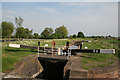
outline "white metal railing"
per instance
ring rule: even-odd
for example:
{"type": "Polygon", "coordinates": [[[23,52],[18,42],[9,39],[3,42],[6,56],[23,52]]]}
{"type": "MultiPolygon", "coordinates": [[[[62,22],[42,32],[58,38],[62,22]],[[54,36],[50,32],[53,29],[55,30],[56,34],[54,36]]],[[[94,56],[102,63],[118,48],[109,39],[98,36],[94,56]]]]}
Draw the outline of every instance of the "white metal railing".
{"type": "MultiPolygon", "coordinates": [[[[50,49],[46,49],[46,47],[49,47],[45,45],[44,48],[44,54],[47,55],[46,52],[47,52],[51,51],[52,55],[53,58],[54,54],[55,53],[59,53],[56,55],[62,55],[67,56],[68,59],[71,55],[71,48],[68,48],[68,52],[64,52],[64,54],[61,48],[58,48],[58,50],[55,49],[55,51],[53,47],[50,49]]],[[[39,45],[38,47],[38,58],[39,56],[39,45]]]]}

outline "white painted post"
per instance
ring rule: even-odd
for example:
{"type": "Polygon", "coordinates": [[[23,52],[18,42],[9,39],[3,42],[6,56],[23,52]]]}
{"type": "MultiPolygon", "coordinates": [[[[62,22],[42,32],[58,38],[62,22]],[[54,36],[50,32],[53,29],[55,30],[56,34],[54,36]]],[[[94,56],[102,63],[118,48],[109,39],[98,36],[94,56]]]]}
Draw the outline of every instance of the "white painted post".
{"type": "Polygon", "coordinates": [[[68,48],[68,59],[71,55],[71,50],[72,49],[68,48]]]}
{"type": "Polygon", "coordinates": [[[60,48],[58,48],[58,55],[61,55],[60,50],[60,48]]]}
{"type": "Polygon", "coordinates": [[[65,51],[65,57],[67,53],[65,51]]]}
{"type": "Polygon", "coordinates": [[[68,54],[67,59],[69,59],[69,47],[68,50],[68,54]]]}
{"type": "Polygon", "coordinates": [[[69,47],[68,49],[68,57],[69,55],[69,47]]]}
{"type": "Polygon", "coordinates": [[[71,55],[71,48],[70,50],[70,57],[71,55]]]}
{"type": "Polygon", "coordinates": [[[85,49],[88,49],[88,47],[85,47],[85,49]]]}

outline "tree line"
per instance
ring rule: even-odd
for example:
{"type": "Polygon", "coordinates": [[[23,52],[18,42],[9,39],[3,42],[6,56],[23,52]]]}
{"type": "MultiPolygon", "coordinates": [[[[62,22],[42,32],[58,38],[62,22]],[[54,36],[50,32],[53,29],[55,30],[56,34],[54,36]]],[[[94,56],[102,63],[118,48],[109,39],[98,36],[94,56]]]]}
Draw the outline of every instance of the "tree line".
{"type": "MultiPolygon", "coordinates": [[[[57,39],[70,38],[71,36],[71,35],[69,36],[68,37],[68,32],[67,28],[63,25],[58,27],[58,28],[55,29],[55,31],[51,28],[46,27],[42,32],[40,35],[37,33],[31,34],[33,33],[33,29],[31,30],[28,28],[26,28],[22,27],[22,24],[24,20],[20,17],[15,17],[15,21],[16,27],[15,26],[12,22],[8,22],[4,21],[1,23],[1,27],[0,30],[2,30],[2,39],[3,37],[5,41],[7,37],[8,39],[9,37],[9,42],[11,37],[14,38],[19,38],[17,39],[22,40],[24,38],[28,39],[28,38],[43,39],[57,39]]],[[[78,38],[76,37],[81,38],[79,37],[83,38],[84,36],[85,35],[81,32],[78,32],[77,36],[76,34],[72,35],[72,37],[73,38],[78,38]]]]}

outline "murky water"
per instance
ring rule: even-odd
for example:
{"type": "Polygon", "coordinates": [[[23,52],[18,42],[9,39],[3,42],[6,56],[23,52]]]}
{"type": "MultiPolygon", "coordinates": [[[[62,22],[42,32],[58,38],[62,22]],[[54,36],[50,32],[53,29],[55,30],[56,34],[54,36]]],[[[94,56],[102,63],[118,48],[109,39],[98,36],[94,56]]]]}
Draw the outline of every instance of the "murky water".
{"type": "Polygon", "coordinates": [[[64,71],[64,66],[66,65],[67,61],[68,60],[64,60],[50,59],[46,58],[48,59],[43,58],[45,59],[39,58],[38,59],[40,62],[43,68],[44,69],[42,73],[39,74],[36,78],[44,79],[51,80],[63,80],[64,78],[63,79],[64,71]]]}

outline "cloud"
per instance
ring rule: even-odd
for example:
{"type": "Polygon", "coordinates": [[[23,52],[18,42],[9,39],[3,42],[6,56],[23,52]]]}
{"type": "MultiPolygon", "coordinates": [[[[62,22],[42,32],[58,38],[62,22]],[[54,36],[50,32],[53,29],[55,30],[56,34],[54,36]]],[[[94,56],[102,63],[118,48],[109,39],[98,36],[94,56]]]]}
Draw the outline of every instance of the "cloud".
{"type": "Polygon", "coordinates": [[[4,12],[6,13],[4,14],[14,14],[14,11],[8,10],[4,12]]]}
{"type": "Polygon", "coordinates": [[[3,8],[2,12],[4,16],[4,14],[7,15],[12,15],[16,13],[12,10],[4,10],[3,8]]]}
{"type": "MultiPolygon", "coordinates": [[[[78,31],[80,31],[84,32],[85,35],[109,35],[115,36],[118,34],[117,29],[118,29],[117,22],[117,5],[116,4],[108,3],[77,3],[73,2],[75,3],[63,3],[53,4],[53,8],[47,3],[48,5],[41,6],[41,4],[38,8],[38,6],[33,6],[32,4],[32,9],[29,7],[25,9],[23,8],[19,8],[21,9],[17,11],[15,10],[11,7],[10,10],[6,11],[3,12],[7,14],[4,14],[4,20],[7,20],[12,19],[13,23],[14,21],[14,16],[19,16],[23,17],[24,20],[23,25],[25,27],[27,27],[31,29],[34,29],[34,32],[41,33],[45,27],[51,27],[54,29],[59,26],[61,25],[65,25],[66,26],[68,30],[71,35],[76,33],[76,35],[78,31]],[[10,14],[9,15],[9,16],[6,15],[10,14]],[[57,4],[57,8],[56,6],[57,4]],[[13,13],[12,11],[13,9],[13,13]]],[[[27,3],[26,5],[28,6],[27,3]]]]}
{"type": "Polygon", "coordinates": [[[90,6],[88,7],[93,6],[95,5],[92,5],[97,3],[85,2],[70,2],[66,3],[59,3],[62,5],[66,6],[79,7],[87,7],[90,6]]]}
{"type": "MultiPolygon", "coordinates": [[[[41,11],[44,11],[51,14],[55,14],[57,12],[61,14],[63,15],[57,16],[47,16],[43,15],[42,17],[41,13],[38,14],[41,14],[37,16],[41,17],[38,19],[37,17],[37,20],[32,18],[32,22],[31,26],[34,30],[34,32],[38,32],[40,34],[45,27],[52,27],[54,29],[59,26],[61,25],[65,25],[66,26],[68,30],[70,35],[77,33],[79,31],[81,31],[85,33],[85,35],[108,35],[117,36],[118,32],[117,20],[117,5],[116,4],[106,3],[77,3],[73,3],[69,4],[68,2],[69,6],[69,7],[64,6],[60,3],[64,8],[64,10],[60,12],[59,11],[59,9],[53,8],[43,7],[39,7],[40,12],[41,11]],[[68,14],[63,14],[63,12],[68,12],[68,14]],[[75,8],[71,7],[70,6],[75,6],[75,8]],[[82,9],[80,8],[81,6],[82,8],[82,9]],[[36,26],[36,28],[33,27],[36,26]]],[[[25,26],[29,25],[31,21],[29,20],[27,24],[25,26]]],[[[66,4],[65,2],[64,4],[66,4]]]]}
{"type": "Polygon", "coordinates": [[[2,16],[2,21],[11,21],[9,22],[14,21],[15,16],[5,15],[6,16],[2,16]]]}
{"type": "Polygon", "coordinates": [[[39,7],[38,10],[44,11],[51,14],[60,15],[59,11],[58,11],[54,8],[41,7],[39,7]]]}
{"type": "Polygon", "coordinates": [[[14,21],[15,15],[14,17],[15,12],[11,10],[3,10],[2,15],[2,20],[13,21],[14,21]]]}
{"type": "Polygon", "coordinates": [[[109,16],[113,15],[111,16],[117,15],[118,11],[117,13],[118,8],[118,4],[116,3],[96,3],[92,2],[91,4],[91,2],[85,3],[80,3],[82,2],[78,3],[77,2],[71,3],[72,2],[68,3],[59,3],[62,5],[67,7],[68,9],[71,8],[71,12],[77,13],[77,15],[81,14],[82,15],[87,15],[85,16],[89,15],[93,16],[91,15],[96,15],[100,16],[98,15],[108,16],[109,14],[109,16]]]}

